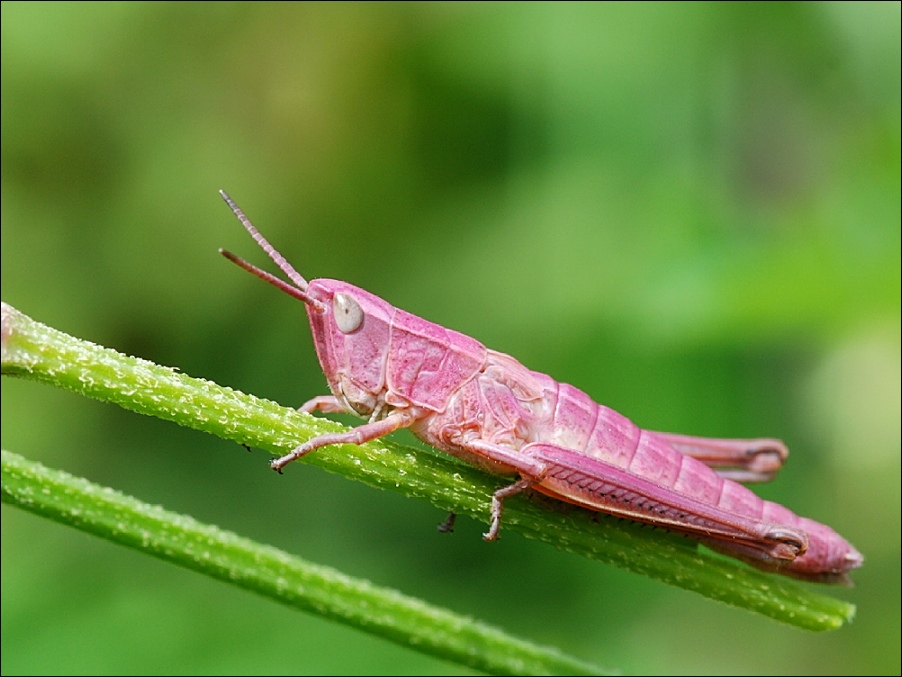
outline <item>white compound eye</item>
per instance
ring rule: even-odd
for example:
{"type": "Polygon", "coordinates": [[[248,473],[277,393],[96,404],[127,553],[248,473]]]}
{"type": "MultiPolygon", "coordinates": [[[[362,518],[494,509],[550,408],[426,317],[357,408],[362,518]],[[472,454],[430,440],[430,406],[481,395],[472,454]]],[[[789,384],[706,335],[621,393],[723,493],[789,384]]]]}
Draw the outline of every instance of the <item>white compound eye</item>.
{"type": "Polygon", "coordinates": [[[359,304],[349,295],[342,293],[336,293],[333,297],[333,311],[336,325],[341,332],[345,334],[349,334],[359,329],[363,322],[364,314],[359,304]]]}

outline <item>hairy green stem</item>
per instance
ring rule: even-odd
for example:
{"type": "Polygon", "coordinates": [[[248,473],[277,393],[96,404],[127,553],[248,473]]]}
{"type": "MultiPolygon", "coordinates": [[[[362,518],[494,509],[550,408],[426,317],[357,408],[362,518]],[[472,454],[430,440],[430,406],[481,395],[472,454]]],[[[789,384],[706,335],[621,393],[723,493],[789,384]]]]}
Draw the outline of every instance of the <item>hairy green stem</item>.
{"type": "Polygon", "coordinates": [[[2,454],[2,500],[50,518],[279,601],[294,608],[315,613],[373,633],[408,647],[491,674],[598,674],[598,668],[513,637],[487,625],[328,568],[307,562],[284,552],[138,500],[57,470],[52,470],[4,450],[2,454]]]}
{"type": "MultiPolygon", "coordinates": [[[[71,337],[34,321],[4,303],[2,310],[2,374],[32,378],[242,443],[282,453],[315,436],[347,429],[342,426],[151,363],[71,337]]],[[[691,541],[662,530],[654,530],[554,502],[517,496],[506,502],[503,527],[578,554],[809,630],[836,629],[854,616],[854,606],[784,578],[765,573],[711,553],[691,541]]],[[[491,494],[503,481],[444,455],[402,447],[383,439],[363,445],[335,445],[318,450],[303,460],[370,485],[428,499],[436,506],[487,521],[491,494]]]]}

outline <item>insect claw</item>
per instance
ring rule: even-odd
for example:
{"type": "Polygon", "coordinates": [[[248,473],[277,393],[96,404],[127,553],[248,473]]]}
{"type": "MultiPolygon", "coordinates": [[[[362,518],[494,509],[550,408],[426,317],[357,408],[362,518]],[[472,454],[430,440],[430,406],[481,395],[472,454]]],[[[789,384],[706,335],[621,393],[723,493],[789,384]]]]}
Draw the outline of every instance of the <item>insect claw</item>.
{"type": "Polygon", "coordinates": [[[758,476],[763,480],[770,480],[782,466],[787,454],[785,448],[771,447],[762,447],[760,448],[751,448],[745,451],[745,455],[749,459],[748,468],[753,474],[758,476]]]}
{"type": "Polygon", "coordinates": [[[765,538],[770,541],[776,541],[772,547],[771,556],[778,559],[791,561],[804,554],[808,549],[808,537],[806,533],[800,530],[784,527],[776,527],[766,534],[765,538]]]}
{"type": "Polygon", "coordinates": [[[451,512],[445,520],[437,526],[438,531],[442,533],[452,533],[454,529],[454,525],[456,520],[456,513],[451,512]]]}

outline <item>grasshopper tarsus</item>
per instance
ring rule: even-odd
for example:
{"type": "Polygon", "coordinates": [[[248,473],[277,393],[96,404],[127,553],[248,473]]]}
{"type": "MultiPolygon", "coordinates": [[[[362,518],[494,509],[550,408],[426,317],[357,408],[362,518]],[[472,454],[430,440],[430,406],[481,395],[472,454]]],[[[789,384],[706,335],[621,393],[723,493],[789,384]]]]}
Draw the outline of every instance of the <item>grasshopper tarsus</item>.
{"type": "Polygon", "coordinates": [[[437,526],[437,530],[442,533],[451,533],[454,531],[454,527],[456,520],[457,514],[454,512],[450,512],[445,520],[437,526]]]}

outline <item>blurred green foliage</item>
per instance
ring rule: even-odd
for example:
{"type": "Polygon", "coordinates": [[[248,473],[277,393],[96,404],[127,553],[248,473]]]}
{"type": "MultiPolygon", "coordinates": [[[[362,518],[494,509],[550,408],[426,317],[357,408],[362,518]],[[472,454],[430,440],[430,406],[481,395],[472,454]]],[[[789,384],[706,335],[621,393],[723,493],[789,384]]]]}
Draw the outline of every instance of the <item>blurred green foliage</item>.
{"type": "MultiPolygon", "coordinates": [[[[217,246],[264,261],[215,193],[226,188],[274,244],[307,276],[347,279],[418,315],[459,330],[583,390],[649,428],[717,436],[779,436],[793,452],[779,480],[758,493],[833,526],[867,556],[853,589],[836,592],[858,605],[857,622],[835,633],[809,634],[512,536],[490,546],[479,540],[483,525],[464,519],[453,536],[437,536],[435,509],[301,466],[281,478],[267,470],[265,454],[33,383],[2,379],[3,448],[483,620],[596,663],[638,674],[896,674],[900,671],[900,4],[896,3],[571,4],[567,3],[2,3],[2,297],[24,313],[67,332],[289,405],[326,391],[300,306],[217,257],[217,246]]],[[[5,507],[2,512],[2,673],[448,674],[446,665],[5,507]]]]}

